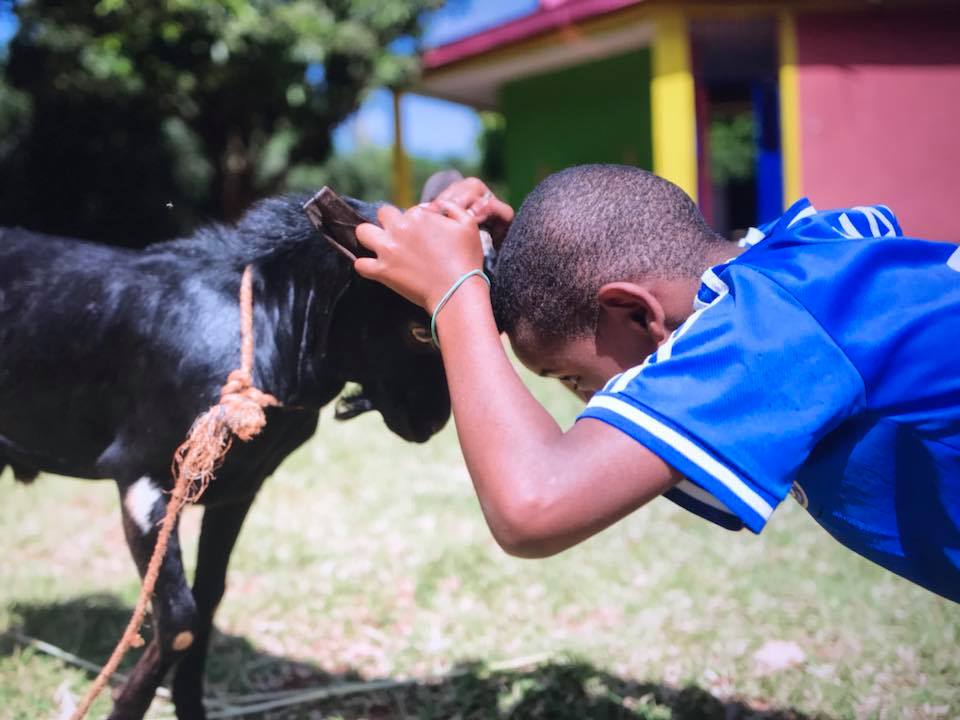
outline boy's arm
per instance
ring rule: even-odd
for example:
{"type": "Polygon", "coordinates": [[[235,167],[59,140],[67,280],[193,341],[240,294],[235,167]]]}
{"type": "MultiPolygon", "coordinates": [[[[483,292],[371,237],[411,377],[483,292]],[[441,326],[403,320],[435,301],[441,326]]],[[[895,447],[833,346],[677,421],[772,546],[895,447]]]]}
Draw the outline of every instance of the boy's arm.
{"type": "MultiPolygon", "coordinates": [[[[509,553],[536,558],[557,553],[589,537],[670,488],[681,478],[668,465],[630,437],[598,420],[582,420],[565,434],[525,387],[505,354],[493,317],[487,286],[480,278],[471,278],[456,292],[438,316],[438,329],[459,439],[483,512],[496,539],[509,553]]],[[[383,230],[367,224],[358,229],[358,238],[377,254],[377,258],[357,260],[358,273],[382,282],[431,312],[441,296],[462,273],[482,266],[477,229],[472,217],[456,206],[447,206],[448,218],[417,207],[403,215],[394,208],[383,208],[380,214],[383,230]]]]}
{"type": "Polygon", "coordinates": [[[579,421],[565,434],[524,385],[506,355],[495,326],[485,283],[472,280],[454,295],[437,320],[456,425],[463,453],[487,522],[499,544],[510,553],[526,557],[542,557],[555,554],[590,537],[662,493],[681,478],[662,460],[626,434],[600,421],[589,419],[579,421]]]}

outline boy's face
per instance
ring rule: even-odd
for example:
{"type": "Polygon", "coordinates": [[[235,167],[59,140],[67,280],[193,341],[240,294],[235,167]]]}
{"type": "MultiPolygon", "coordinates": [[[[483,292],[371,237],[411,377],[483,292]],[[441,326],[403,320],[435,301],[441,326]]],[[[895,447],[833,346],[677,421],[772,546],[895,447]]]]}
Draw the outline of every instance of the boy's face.
{"type": "Polygon", "coordinates": [[[541,376],[559,379],[565,385],[586,402],[614,376],[641,363],[657,349],[658,343],[636,323],[624,322],[601,311],[597,332],[547,346],[524,333],[510,336],[511,344],[517,357],[527,368],[541,376]]]}
{"type": "Polygon", "coordinates": [[[689,279],[659,280],[645,284],[625,281],[611,282],[602,286],[597,294],[598,312],[596,329],[560,342],[544,343],[533,329],[520,324],[518,331],[510,335],[511,344],[517,356],[526,367],[540,375],[559,379],[585,401],[605,386],[612,377],[640,364],[662,344],[679,325],[690,316],[699,280],[689,279]]]}

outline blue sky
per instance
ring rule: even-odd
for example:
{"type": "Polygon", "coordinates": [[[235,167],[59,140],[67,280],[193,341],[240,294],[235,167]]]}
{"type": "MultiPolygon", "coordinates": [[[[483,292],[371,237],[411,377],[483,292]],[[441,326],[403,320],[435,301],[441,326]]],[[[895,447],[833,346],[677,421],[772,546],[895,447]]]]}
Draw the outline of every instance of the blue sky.
{"type": "MultiPolygon", "coordinates": [[[[439,158],[454,156],[474,156],[480,127],[478,115],[468,107],[427,97],[408,95],[401,100],[405,147],[410,154],[439,158]]],[[[537,0],[455,0],[450,6],[435,13],[426,24],[424,41],[429,47],[444,44],[512,18],[529,13],[538,6],[537,0]]],[[[355,115],[344,122],[334,133],[334,143],[338,150],[349,151],[361,143],[387,145],[393,142],[392,100],[388,91],[375,91],[369,96],[355,115]]]]}
{"type": "MultiPolygon", "coordinates": [[[[470,108],[435,99],[407,94],[402,101],[405,146],[410,154],[440,158],[455,156],[473,156],[476,152],[476,142],[480,127],[479,118],[470,108]]],[[[508,19],[529,13],[538,5],[537,0],[453,0],[449,6],[433,14],[426,23],[424,41],[429,46],[441,45],[508,19]]],[[[334,131],[334,143],[337,150],[348,151],[363,143],[390,145],[393,140],[392,102],[388,91],[375,91],[367,98],[358,111],[334,131]]],[[[16,31],[16,21],[5,2],[0,7],[0,49],[16,31]]]]}
{"type": "Polygon", "coordinates": [[[527,14],[538,6],[537,0],[452,0],[447,7],[440,10],[428,20],[424,39],[428,46],[435,46],[452,41],[512,18],[527,14]]]}
{"type": "Polygon", "coordinates": [[[15,17],[8,11],[6,7],[0,7],[0,47],[5,46],[15,32],[17,27],[15,17]]]}

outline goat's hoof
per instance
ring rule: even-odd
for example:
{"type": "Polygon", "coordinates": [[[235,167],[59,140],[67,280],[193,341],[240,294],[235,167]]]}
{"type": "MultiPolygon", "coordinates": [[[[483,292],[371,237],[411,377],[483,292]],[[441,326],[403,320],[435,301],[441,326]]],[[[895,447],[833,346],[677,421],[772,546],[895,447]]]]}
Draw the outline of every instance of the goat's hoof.
{"type": "Polygon", "coordinates": [[[125,706],[115,704],[107,720],[142,720],[148,708],[136,709],[125,706]]]}
{"type": "Polygon", "coordinates": [[[180,703],[175,702],[175,712],[177,720],[206,720],[206,715],[202,701],[198,702],[180,703]]]}
{"type": "Polygon", "coordinates": [[[192,632],[188,631],[182,631],[175,636],[172,643],[172,649],[175,651],[183,651],[190,647],[194,641],[194,636],[192,632]]]}

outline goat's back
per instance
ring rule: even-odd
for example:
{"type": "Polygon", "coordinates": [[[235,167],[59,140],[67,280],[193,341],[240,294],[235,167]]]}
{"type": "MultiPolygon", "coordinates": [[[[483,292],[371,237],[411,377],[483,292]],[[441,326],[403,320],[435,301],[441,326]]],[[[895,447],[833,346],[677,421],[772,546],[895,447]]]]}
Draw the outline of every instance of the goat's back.
{"type": "Polygon", "coordinates": [[[163,436],[175,428],[180,435],[234,363],[238,318],[234,273],[219,271],[216,260],[199,252],[140,252],[15,229],[4,229],[0,235],[0,452],[25,466],[82,476],[111,475],[110,459],[124,442],[124,433],[154,434],[167,453],[163,436]]]}

